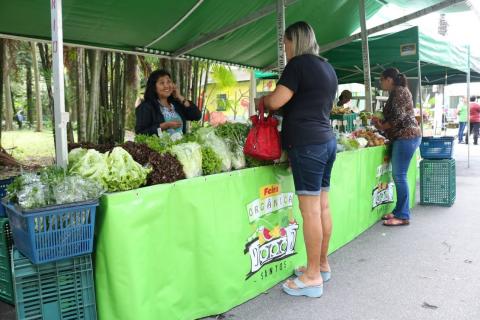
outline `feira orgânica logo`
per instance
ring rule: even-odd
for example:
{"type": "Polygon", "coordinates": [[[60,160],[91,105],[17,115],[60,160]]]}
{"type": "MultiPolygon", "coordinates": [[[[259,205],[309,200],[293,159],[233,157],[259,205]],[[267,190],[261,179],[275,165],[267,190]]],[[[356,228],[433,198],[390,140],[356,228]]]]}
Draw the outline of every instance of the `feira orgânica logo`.
{"type": "MultiPolygon", "coordinates": [[[[295,245],[298,225],[293,216],[293,206],[294,192],[288,192],[282,193],[280,185],[276,184],[270,184],[260,188],[259,193],[259,197],[247,205],[247,210],[249,222],[252,228],[253,233],[247,240],[244,253],[249,255],[251,262],[250,271],[245,278],[248,279],[268,264],[282,260],[295,254],[295,245]]],[[[281,263],[280,268],[285,267],[281,263]]]]}

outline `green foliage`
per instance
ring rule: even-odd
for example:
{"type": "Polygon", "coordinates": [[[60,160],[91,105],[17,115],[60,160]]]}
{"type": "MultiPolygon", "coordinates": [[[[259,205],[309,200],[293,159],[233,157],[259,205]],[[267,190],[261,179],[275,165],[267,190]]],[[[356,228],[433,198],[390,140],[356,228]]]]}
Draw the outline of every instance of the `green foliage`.
{"type": "Polygon", "coordinates": [[[231,88],[237,85],[237,81],[234,74],[233,73],[230,69],[222,65],[214,65],[212,68],[212,76],[216,84],[220,90],[223,90],[231,88]]]}

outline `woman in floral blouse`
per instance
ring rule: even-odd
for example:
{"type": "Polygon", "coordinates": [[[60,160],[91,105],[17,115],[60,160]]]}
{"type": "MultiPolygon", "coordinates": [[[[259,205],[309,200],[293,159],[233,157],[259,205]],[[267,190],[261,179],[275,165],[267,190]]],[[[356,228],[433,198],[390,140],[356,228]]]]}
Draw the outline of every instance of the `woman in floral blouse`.
{"type": "Polygon", "coordinates": [[[393,177],[395,184],[397,196],[397,202],[394,211],[382,217],[385,226],[399,226],[408,225],[410,217],[409,202],[409,189],[407,179],[407,172],[412,158],[421,141],[421,132],[414,115],[412,95],[407,87],[407,78],[395,68],[390,68],[383,71],[380,81],[382,90],[386,90],[390,92],[389,97],[383,111],[384,115],[384,119],[373,118],[373,122],[378,129],[384,132],[392,144],[392,165],[393,177]]]}

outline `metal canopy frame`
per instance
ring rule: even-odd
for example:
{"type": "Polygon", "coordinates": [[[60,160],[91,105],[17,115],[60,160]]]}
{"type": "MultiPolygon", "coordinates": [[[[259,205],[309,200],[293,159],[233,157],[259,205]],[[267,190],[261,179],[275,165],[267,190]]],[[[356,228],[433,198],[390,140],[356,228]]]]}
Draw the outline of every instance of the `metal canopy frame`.
{"type": "Polygon", "coordinates": [[[364,75],[365,98],[366,110],[368,112],[372,111],[371,79],[370,62],[369,54],[368,35],[367,30],[366,23],[365,0],[359,0],[359,10],[361,31],[362,47],[362,56],[364,75]]]}
{"type": "MultiPolygon", "coordinates": [[[[446,0],[437,4],[415,12],[393,20],[375,27],[371,28],[367,30],[367,36],[375,33],[380,32],[398,25],[405,23],[409,21],[429,14],[446,8],[451,6],[465,2],[467,0],[446,0]]],[[[362,34],[361,32],[346,38],[333,42],[321,46],[321,53],[351,42],[362,38],[362,34]]]]}
{"type": "Polygon", "coordinates": [[[198,0],[196,4],[183,16],[170,28],[155,40],[145,46],[146,47],[150,47],[165,37],[174,30],[190,16],[204,1],[205,0],[198,0]]]}

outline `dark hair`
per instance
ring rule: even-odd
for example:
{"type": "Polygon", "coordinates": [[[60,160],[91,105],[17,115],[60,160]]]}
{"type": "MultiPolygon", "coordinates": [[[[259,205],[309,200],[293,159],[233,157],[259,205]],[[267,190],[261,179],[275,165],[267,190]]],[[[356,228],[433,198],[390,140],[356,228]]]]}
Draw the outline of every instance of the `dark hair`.
{"type": "Polygon", "coordinates": [[[471,96],[470,98],[470,102],[475,102],[477,98],[476,96],[471,96]]]}
{"type": "Polygon", "coordinates": [[[350,100],[352,97],[352,92],[348,90],[343,90],[340,95],[339,98],[340,99],[346,99],[350,100]]]}
{"type": "Polygon", "coordinates": [[[337,106],[342,106],[347,102],[351,100],[352,96],[352,92],[351,92],[348,90],[343,90],[339,96],[339,100],[337,104],[337,106]],[[345,99],[345,102],[344,101],[345,99]]]}
{"type": "Polygon", "coordinates": [[[396,86],[407,87],[407,79],[405,75],[401,73],[398,69],[394,68],[387,68],[389,69],[385,69],[382,73],[382,78],[392,78],[394,81],[394,85],[396,86]]]}
{"type": "Polygon", "coordinates": [[[157,80],[161,77],[168,76],[171,80],[171,76],[170,73],[165,70],[161,69],[162,70],[156,70],[151,73],[148,79],[146,86],[144,97],[144,101],[148,101],[154,103],[158,100],[158,95],[156,91],[156,84],[157,80]]]}

